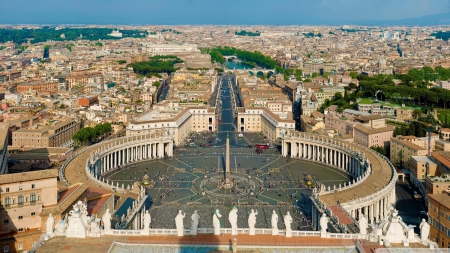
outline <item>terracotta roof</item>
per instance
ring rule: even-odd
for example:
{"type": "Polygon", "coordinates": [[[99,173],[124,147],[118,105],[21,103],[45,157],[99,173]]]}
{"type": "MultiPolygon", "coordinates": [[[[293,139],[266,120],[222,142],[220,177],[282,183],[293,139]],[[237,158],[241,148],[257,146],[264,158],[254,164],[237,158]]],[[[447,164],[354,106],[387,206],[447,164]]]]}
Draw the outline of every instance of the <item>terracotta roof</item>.
{"type": "Polygon", "coordinates": [[[381,133],[385,132],[394,131],[395,127],[391,126],[389,126],[381,128],[367,128],[359,124],[357,124],[353,127],[356,129],[367,134],[374,134],[381,133]]]}
{"type": "Polygon", "coordinates": [[[442,193],[440,194],[428,194],[428,197],[431,198],[447,208],[448,209],[450,209],[450,194],[448,193],[442,193]]]}
{"type": "Polygon", "coordinates": [[[0,175],[0,184],[6,184],[10,183],[23,182],[27,181],[44,179],[51,178],[57,178],[58,176],[58,169],[50,169],[48,170],[44,170],[29,172],[10,174],[0,175]]]}

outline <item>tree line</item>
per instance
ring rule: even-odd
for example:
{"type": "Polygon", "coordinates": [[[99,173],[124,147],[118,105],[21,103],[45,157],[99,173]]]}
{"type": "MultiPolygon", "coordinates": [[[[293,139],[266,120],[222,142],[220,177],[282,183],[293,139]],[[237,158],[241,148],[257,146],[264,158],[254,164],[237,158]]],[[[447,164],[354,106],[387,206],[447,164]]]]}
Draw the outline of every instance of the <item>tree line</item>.
{"type": "Polygon", "coordinates": [[[78,131],[72,136],[72,140],[79,145],[84,145],[92,143],[92,141],[112,131],[112,128],[110,123],[102,123],[104,124],[99,124],[94,127],[86,127],[82,128],[78,131]]]}
{"type": "Polygon", "coordinates": [[[184,62],[176,56],[155,56],[149,58],[149,61],[135,62],[127,65],[127,67],[132,67],[135,74],[139,74],[143,76],[154,76],[161,77],[160,73],[168,73],[169,75],[177,70],[174,66],[175,64],[184,62]]]}
{"type": "MultiPolygon", "coordinates": [[[[0,29],[0,44],[8,41],[12,41],[17,44],[26,43],[28,38],[33,38],[30,42],[33,44],[50,40],[54,41],[75,40],[79,39],[82,34],[82,39],[94,41],[95,40],[108,40],[121,39],[121,38],[109,36],[113,29],[105,28],[65,28],[57,30],[52,27],[45,26],[40,29],[0,29]],[[61,38],[61,34],[64,34],[65,38],[61,38]]],[[[145,38],[147,34],[147,31],[135,30],[121,30],[122,37],[145,38]]]]}

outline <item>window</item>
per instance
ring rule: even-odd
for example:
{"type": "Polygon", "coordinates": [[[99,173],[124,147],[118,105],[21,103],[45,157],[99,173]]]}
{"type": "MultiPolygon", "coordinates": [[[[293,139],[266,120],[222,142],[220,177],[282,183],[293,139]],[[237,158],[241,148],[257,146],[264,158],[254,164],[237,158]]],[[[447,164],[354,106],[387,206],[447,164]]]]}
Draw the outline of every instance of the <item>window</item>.
{"type": "Polygon", "coordinates": [[[21,219],[23,219],[23,216],[18,216],[19,221],[21,219]]]}
{"type": "Polygon", "coordinates": [[[35,189],[35,184],[32,184],[31,189],[35,189]]]}
{"type": "Polygon", "coordinates": [[[18,244],[18,250],[22,250],[23,248],[23,244],[18,244]]]}
{"type": "Polygon", "coordinates": [[[439,228],[439,223],[436,219],[434,222],[434,226],[437,228],[439,228]]]}
{"type": "Polygon", "coordinates": [[[6,189],[6,192],[10,192],[10,190],[8,186],[6,189]]]}
{"type": "Polygon", "coordinates": [[[23,228],[19,228],[18,231],[21,232],[25,230],[23,228]]]}
{"type": "Polygon", "coordinates": [[[18,198],[18,204],[23,204],[24,200],[24,199],[23,195],[19,195],[18,198]]]}
{"type": "Polygon", "coordinates": [[[21,184],[19,187],[19,191],[22,191],[23,190],[23,186],[21,184]]]}
{"type": "Polygon", "coordinates": [[[36,215],[35,212],[31,212],[31,216],[35,216],[36,215]]]}
{"type": "Polygon", "coordinates": [[[7,253],[9,252],[9,246],[4,246],[4,252],[7,253]]]}
{"type": "Polygon", "coordinates": [[[4,224],[9,224],[9,219],[5,219],[4,222],[4,224]]]}
{"type": "Polygon", "coordinates": [[[37,243],[38,242],[34,241],[32,243],[32,247],[35,247],[37,243]]]}
{"type": "Polygon", "coordinates": [[[5,205],[7,206],[11,204],[11,200],[10,197],[6,197],[5,200],[5,205]]]}
{"type": "Polygon", "coordinates": [[[442,210],[441,212],[441,216],[444,217],[445,217],[445,214],[442,210]]]}
{"type": "Polygon", "coordinates": [[[36,194],[35,193],[31,193],[30,198],[30,202],[35,202],[36,200],[36,194]]]}

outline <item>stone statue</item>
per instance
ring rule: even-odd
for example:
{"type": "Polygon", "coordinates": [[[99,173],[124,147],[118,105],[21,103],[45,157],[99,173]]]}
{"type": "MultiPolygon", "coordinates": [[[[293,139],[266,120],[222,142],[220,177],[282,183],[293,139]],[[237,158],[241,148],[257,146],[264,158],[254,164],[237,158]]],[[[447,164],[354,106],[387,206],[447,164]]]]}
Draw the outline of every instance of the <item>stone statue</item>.
{"type": "Polygon", "coordinates": [[[293,221],[292,217],[290,216],[290,212],[286,212],[288,213],[284,216],[284,221],[286,229],[286,237],[292,237],[292,233],[291,224],[293,221]]]}
{"type": "Polygon", "coordinates": [[[274,209],[273,212],[271,219],[272,233],[272,235],[278,235],[278,216],[275,211],[274,209]]]}
{"type": "Polygon", "coordinates": [[[258,214],[257,210],[255,213],[254,209],[252,209],[250,214],[249,215],[248,221],[249,229],[249,235],[255,235],[255,229],[256,219],[256,215],[258,215],[258,214]]]}
{"type": "Polygon", "coordinates": [[[362,235],[366,235],[367,233],[368,220],[367,219],[363,214],[361,214],[359,220],[359,224],[360,234],[362,235]]]}
{"type": "Polygon", "coordinates": [[[148,230],[150,227],[151,222],[151,218],[150,214],[148,210],[146,210],[146,213],[144,215],[143,224],[143,228],[144,230],[148,230]]]}
{"type": "Polygon", "coordinates": [[[185,214],[182,214],[182,212],[180,209],[179,212],[175,219],[176,227],[178,236],[182,236],[184,235],[184,231],[183,220],[185,216],[185,214]]]}
{"type": "Polygon", "coordinates": [[[325,213],[323,213],[321,218],[320,219],[320,228],[322,233],[326,233],[327,232],[328,222],[329,221],[325,213]]]}
{"type": "Polygon", "coordinates": [[[53,228],[55,220],[54,219],[51,213],[50,213],[47,219],[46,226],[46,232],[48,235],[52,235],[53,233],[53,228]]]}
{"type": "Polygon", "coordinates": [[[197,234],[197,230],[199,223],[199,218],[200,218],[197,212],[197,210],[195,210],[191,217],[192,224],[191,225],[191,235],[195,235],[197,234]]]}
{"type": "Polygon", "coordinates": [[[215,212],[213,215],[213,223],[214,231],[214,235],[220,235],[220,230],[221,224],[220,219],[222,216],[217,208],[215,212]]]}
{"type": "Polygon", "coordinates": [[[237,224],[238,215],[237,214],[237,209],[235,205],[231,211],[230,211],[229,215],[229,219],[228,219],[231,225],[231,235],[236,235],[238,234],[237,229],[238,229],[237,224]]]}
{"type": "Polygon", "coordinates": [[[421,239],[424,240],[428,240],[430,230],[430,226],[425,219],[422,219],[422,221],[419,226],[420,227],[421,239]]]}
{"type": "Polygon", "coordinates": [[[112,230],[111,229],[111,215],[109,209],[106,209],[106,212],[103,214],[102,219],[103,224],[105,232],[106,231],[112,230]]]}

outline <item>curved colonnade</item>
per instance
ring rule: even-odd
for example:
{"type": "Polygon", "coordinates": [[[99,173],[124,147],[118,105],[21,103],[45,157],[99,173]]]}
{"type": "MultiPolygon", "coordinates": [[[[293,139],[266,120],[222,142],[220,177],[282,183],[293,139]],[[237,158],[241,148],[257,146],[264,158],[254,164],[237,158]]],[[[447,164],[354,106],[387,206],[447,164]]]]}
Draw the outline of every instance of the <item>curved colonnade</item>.
{"type": "Polygon", "coordinates": [[[131,186],[120,185],[111,181],[107,181],[102,177],[104,174],[121,166],[146,160],[155,159],[173,156],[173,136],[166,133],[155,133],[136,136],[128,136],[115,139],[94,145],[77,152],[64,163],[60,171],[60,178],[67,182],[65,175],[67,168],[76,169],[75,158],[84,156],[86,159],[84,170],[89,179],[94,181],[97,185],[113,191],[122,192],[131,186]]]}
{"type": "Polygon", "coordinates": [[[312,218],[312,224],[317,230],[321,213],[331,213],[329,207],[337,205],[353,219],[357,219],[363,215],[373,223],[378,222],[383,219],[388,215],[390,207],[395,203],[395,183],[397,179],[397,174],[394,167],[387,158],[366,147],[329,137],[306,133],[301,132],[291,131],[284,136],[282,142],[282,155],[296,158],[309,160],[335,167],[348,173],[353,176],[354,180],[343,186],[321,187],[316,191],[314,199],[319,205],[313,205],[312,218]]]}

